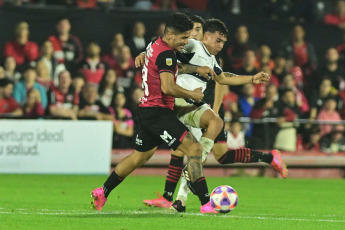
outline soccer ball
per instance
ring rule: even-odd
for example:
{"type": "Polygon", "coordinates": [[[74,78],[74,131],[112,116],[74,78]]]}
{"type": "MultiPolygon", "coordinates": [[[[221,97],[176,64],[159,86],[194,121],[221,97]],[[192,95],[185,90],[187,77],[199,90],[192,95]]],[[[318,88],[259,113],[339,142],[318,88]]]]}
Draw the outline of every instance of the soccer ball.
{"type": "Polygon", "coordinates": [[[237,192],[230,186],[226,185],[222,185],[217,187],[212,191],[210,198],[210,202],[212,206],[217,212],[222,213],[227,213],[234,209],[237,206],[238,202],[238,197],[237,192]]]}

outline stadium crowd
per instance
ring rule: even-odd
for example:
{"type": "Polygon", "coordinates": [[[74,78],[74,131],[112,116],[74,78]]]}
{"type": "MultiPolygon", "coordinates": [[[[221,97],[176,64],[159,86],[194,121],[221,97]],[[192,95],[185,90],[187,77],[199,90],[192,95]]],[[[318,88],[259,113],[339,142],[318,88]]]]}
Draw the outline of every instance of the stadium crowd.
{"type": "MultiPolygon", "coordinates": [[[[34,119],[38,118],[84,120],[111,120],[114,124],[114,148],[131,148],[135,122],[137,121],[136,110],[143,93],[141,86],[141,70],[134,67],[134,58],[143,51],[152,38],[163,34],[164,28],[163,22],[157,29],[157,33],[153,35],[146,34],[145,24],[139,21],[133,25],[132,36],[127,38],[121,33],[116,33],[112,38],[110,50],[103,51],[97,41],[86,44],[79,38],[70,32],[72,27],[68,18],[60,18],[56,24],[56,33],[51,35],[41,44],[31,41],[29,24],[23,21],[18,23],[14,29],[14,39],[3,45],[3,61],[0,67],[0,115],[4,118],[19,118],[34,119]]],[[[264,149],[276,148],[287,151],[310,150],[332,153],[345,151],[344,125],[316,124],[312,121],[342,121],[345,117],[345,32],[342,44],[330,44],[324,55],[324,60],[318,60],[314,45],[305,39],[306,33],[302,24],[296,24],[291,31],[291,36],[281,43],[279,50],[271,50],[270,44],[257,44],[245,25],[240,25],[231,32],[235,34],[235,40],[229,42],[218,59],[224,71],[228,71],[240,75],[252,75],[260,71],[265,71],[271,75],[270,83],[266,85],[249,85],[230,87],[223,100],[227,120],[232,120],[225,124],[228,131],[228,144],[230,148],[249,146],[253,148],[264,149]],[[274,123],[239,123],[239,117],[248,117],[253,119],[276,118],[274,123]],[[293,121],[299,118],[309,119],[310,123],[298,124],[293,121]]],[[[345,31],[345,1],[334,2],[335,11],[324,16],[325,23],[345,31]]],[[[283,8],[276,3],[285,1],[265,1],[272,20],[276,20],[283,8]]],[[[301,23],[305,18],[295,19],[291,15],[290,19],[301,23]]]]}

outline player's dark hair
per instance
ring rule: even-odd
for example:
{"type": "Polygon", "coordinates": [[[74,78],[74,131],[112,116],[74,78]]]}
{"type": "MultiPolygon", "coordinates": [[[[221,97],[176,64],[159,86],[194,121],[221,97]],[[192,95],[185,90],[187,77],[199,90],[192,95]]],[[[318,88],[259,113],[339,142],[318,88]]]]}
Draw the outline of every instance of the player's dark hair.
{"type": "Polygon", "coordinates": [[[183,33],[193,28],[193,22],[186,14],[178,12],[171,14],[167,19],[165,23],[166,25],[165,29],[164,34],[167,34],[168,31],[172,29],[173,30],[178,34],[183,33]]]}
{"type": "Polygon", "coordinates": [[[194,15],[189,18],[195,23],[196,21],[196,23],[200,23],[202,26],[203,29],[205,25],[205,20],[201,17],[197,15],[194,15]]]}
{"type": "Polygon", "coordinates": [[[206,20],[204,28],[204,33],[207,32],[213,33],[218,32],[223,35],[227,37],[228,35],[228,30],[226,26],[223,22],[218,19],[210,19],[206,20]]]}

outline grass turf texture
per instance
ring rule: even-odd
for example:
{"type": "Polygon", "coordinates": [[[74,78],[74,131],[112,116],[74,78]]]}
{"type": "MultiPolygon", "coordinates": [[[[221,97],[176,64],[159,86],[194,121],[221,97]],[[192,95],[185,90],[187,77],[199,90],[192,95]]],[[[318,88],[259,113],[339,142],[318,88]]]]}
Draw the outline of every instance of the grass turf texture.
{"type": "Polygon", "coordinates": [[[203,215],[199,214],[200,205],[197,197],[191,195],[187,205],[187,214],[172,214],[163,209],[147,207],[142,204],[142,200],[156,197],[155,192],[163,189],[164,177],[148,177],[132,176],[127,178],[110,196],[102,212],[90,210],[90,193],[92,189],[102,184],[107,176],[34,175],[0,175],[0,229],[117,229],[237,229],[345,229],[345,180],[276,179],[268,178],[236,178],[226,177],[208,178],[208,183],[210,190],[221,184],[228,184],[235,188],[239,195],[239,203],[236,209],[227,214],[211,215],[203,215]]]}

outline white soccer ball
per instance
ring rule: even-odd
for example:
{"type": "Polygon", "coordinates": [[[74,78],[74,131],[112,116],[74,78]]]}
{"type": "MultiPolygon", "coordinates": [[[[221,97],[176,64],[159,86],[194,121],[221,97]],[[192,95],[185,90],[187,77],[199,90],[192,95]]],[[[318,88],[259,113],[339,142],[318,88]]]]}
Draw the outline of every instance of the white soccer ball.
{"type": "Polygon", "coordinates": [[[212,206],[217,212],[221,213],[225,213],[229,212],[235,208],[237,206],[238,202],[238,197],[237,192],[230,186],[226,185],[222,185],[217,187],[212,191],[210,198],[210,202],[212,206]]]}

